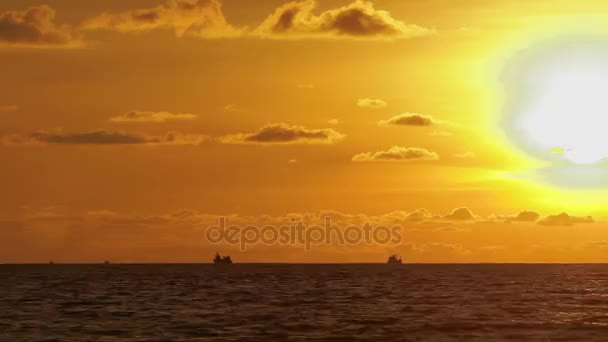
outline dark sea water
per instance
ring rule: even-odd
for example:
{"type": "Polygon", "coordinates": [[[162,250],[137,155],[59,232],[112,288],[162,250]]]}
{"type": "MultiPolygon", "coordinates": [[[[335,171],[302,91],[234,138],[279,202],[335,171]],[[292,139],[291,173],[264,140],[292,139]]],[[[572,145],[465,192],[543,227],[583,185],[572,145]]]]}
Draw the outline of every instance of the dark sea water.
{"type": "Polygon", "coordinates": [[[608,265],[255,265],[222,265],[0,265],[0,341],[132,341],[283,340],[289,337],[293,339],[342,340],[514,340],[608,340],[608,265]]]}

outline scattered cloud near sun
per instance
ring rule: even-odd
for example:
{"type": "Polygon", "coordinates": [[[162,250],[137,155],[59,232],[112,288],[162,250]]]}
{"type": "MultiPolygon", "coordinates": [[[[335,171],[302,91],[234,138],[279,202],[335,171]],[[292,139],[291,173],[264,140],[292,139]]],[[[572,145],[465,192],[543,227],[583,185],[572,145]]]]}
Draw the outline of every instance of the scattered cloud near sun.
{"type": "Polygon", "coordinates": [[[159,123],[163,123],[167,121],[184,120],[192,120],[197,118],[197,115],[189,113],[156,112],[138,111],[131,111],[126,113],[110,118],[109,122],[114,122],[118,123],[123,122],[142,122],[159,123]]]}
{"type": "Polygon", "coordinates": [[[427,160],[438,160],[440,156],[436,153],[423,148],[413,147],[405,147],[395,146],[386,151],[370,152],[358,153],[351,159],[356,162],[386,161],[404,161],[427,160]]]}
{"type": "Polygon", "coordinates": [[[55,23],[56,11],[47,5],[41,5],[28,8],[22,11],[7,11],[0,14],[0,46],[25,47],[67,47],[79,45],[79,41],[75,37],[69,26],[55,23]]]}
{"type": "Polygon", "coordinates": [[[56,145],[147,145],[151,146],[174,145],[198,145],[209,138],[205,135],[191,135],[174,132],[170,132],[161,136],[105,131],[101,130],[97,131],[78,133],[48,132],[34,132],[27,135],[11,135],[4,137],[3,141],[5,145],[20,146],[18,145],[31,146],[56,145]]]}
{"type": "Polygon", "coordinates": [[[511,219],[512,221],[519,222],[535,222],[539,220],[540,216],[538,212],[526,210],[522,211],[512,218],[511,219]]]}
{"type": "Polygon", "coordinates": [[[357,106],[363,108],[371,108],[373,109],[384,108],[388,106],[388,103],[385,101],[380,99],[362,98],[364,99],[359,99],[357,102],[357,106]]]}
{"type": "Polygon", "coordinates": [[[447,126],[457,127],[457,125],[453,123],[443,120],[438,120],[429,115],[425,115],[416,113],[402,113],[394,116],[386,120],[382,120],[378,122],[378,125],[383,126],[415,126],[419,127],[434,126],[442,125],[447,126]]]}
{"type": "Polygon", "coordinates": [[[87,20],[83,26],[84,30],[111,30],[121,32],[134,32],[149,31],[161,29],[174,31],[176,37],[190,36],[204,38],[222,38],[240,36],[244,30],[233,27],[228,23],[222,12],[222,3],[218,0],[167,0],[166,2],[155,7],[137,9],[116,13],[103,13],[87,20]]]}
{"type": "Polygon", "coordinates": [[[459,159],[473,159],[477,157],[477,156],[474,152],[468,151],[466,152],[465,152],[453,154],[453,157],[459,159]]]}
{"type": "Polygon", "coordinates": [[[291,125],[284,123],[278,123],[276,124],[270,124],[263,126],[259,131],[248,133],[239,133],[225,136],[220,138],[220,142],[232,144],[290,144],[332,144],[340,141],[346,136],[331,128],[317,129],[311,129],[301,126],[291,125]]]}
{"type": "Polygon", "coordinates": [[[516,215],[503,216],[499,215],[495,215],[487,219],[493,222],[536,222],[542,217],[538,212],[529,210],[525,210],[520,212],[516,215]]]}
{"type": "Polygon", "coordinates": [[[565,212],[559,214],[542,217],[540,213],[530,210],[524,210],[516,215],[508,216],[493,216],[488,218],[488,221],[493,222],[513,223],[522,222],[528,222],[535,223],[539,225],[550,226],[571,226],[577,224],[587,224],[597,222],[590,216],[573,216],[565,212]]]}
{"type": "Polygon", "coordinates": [[[581,217],[571,216],[564,212],[557,215],[552,215],[545,218],[538,222],[538,224],[544,225],[567,226],[579,223],[591,223],[595,222],[593,218],[589,216],[585,217],[581,217]]]}
{"type": "Polygon", "coordinates": [[[449,220],[465,221],[470,220],[474,220],[477,218],[472,212],[469,208],[463,207],[462,208],[458,208],[454,209],[451,213],[443,217],[446,219],[449,220]]]}
{"type": "Polygon", "coordinates": [[[258,27],[253,33],[263,37],[285,39],[322,38],[379,39],[411,38],[430,34],[434,31],[412,24],[407,24],[395,18],[387,11],[376,9],[371,1],[357,0],[343,7],[328,10],[317,15],[313,13],[318,1],[312,0],[290,2],[281,6],[258,27]]]}

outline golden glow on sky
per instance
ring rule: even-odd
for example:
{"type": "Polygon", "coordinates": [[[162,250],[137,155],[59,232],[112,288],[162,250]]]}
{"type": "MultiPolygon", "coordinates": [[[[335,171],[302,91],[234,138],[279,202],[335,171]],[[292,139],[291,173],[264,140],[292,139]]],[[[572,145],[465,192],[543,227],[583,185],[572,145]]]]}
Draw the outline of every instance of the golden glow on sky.
{"type": "MultiPolygon", "coordinates": [[[[607,1],[481,1],[223,0],[52,1],[8,0],[0,2],[0,222],[0,262],[63,260],[188,261],[207,260],[217,247],[204,244],[200,229],[218,215],[236,215],[244,222],[291,214],[317,215],[324,210],[383,220],[425,208],[430,214],[425,223],[400,222],[412,229],[401,252],[407,258],[420,261],[605,261],[608,232],[605,224],[608,181],[605,89],[608,84],[607,1]],[[439,220],[461,206],[470,208],[472,218],[462,221],[439,220]],[[519,222],[512,218],[522,211],[539,212],[539,222],[519,222]]],[[[285,258],[294,261],[372,261],[385,258],[386,247],[342,249],[332,247],[317,253],[268,248],[239,255],[240,260],[261,261],[285,258]]]]}

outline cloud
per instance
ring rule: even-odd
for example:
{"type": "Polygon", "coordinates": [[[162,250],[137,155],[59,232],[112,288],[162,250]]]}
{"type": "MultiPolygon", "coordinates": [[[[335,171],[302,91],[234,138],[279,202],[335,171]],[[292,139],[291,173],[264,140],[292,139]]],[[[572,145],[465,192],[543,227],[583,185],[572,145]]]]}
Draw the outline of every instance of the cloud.
{"type": "Polygon", "coordinates": [[[540,219],[540,215],[538,212],[525,210],[510,219],[511,221],[520,222],[535,222],[539,220],[540,219]]]}
{"type": "MultiPolygon", "coordinates": [[[[218,222],[219,216],[225,216],[230,223],[262,226],[267,224],[280,226],[290,222],[294,219],[312,225],[321,225],[325,223],[327,217],[331,218],[331,223],[346,227],[350,225],[362,225],[367,222],[373,225],[401,225],[409,227],[428,228],[428,231],[438,231],[437,227],[443,228],[450,227],[453,223],[445,220],[459,221],[458,225],[472,225],[478,222],[484,222],[467,207],[453,209],[450,214],[444,215],[435,214],[424,208],[413,211],[397,211],[376,215],[345,213],[334,210],[322,210],[314,212],[299,212],[282,215],[256,215],[252,216],[239,214],[217,215],[185,209],[174,212],[151,215],[143,215],[120,213],[104,210],[90,210],[85,213],[78,213],[54,209],[36,210],[23,216],[20,220],[4,220],[0,217],[0,224],[4,224],[8,227],[15,227],[15,222],[25,224],[40,222],[44,223],[59,222],[69,223],[97,221],[121,225],[136,224],[143,225],[186,224],[192,224],[198,226],[212,225],[218,222]]],[[[524,227],[533,228],[532,224],[524,227]]],[[[445,228],[440,231],[447,231],[445,228]]]]}
{"type": "Polygon", "coordinates": [[[117,132],[105,131],[104,130],[80,133],[66,133],[58,132],[54,133],[41,131],[32,133],[26,136],[16,135],[11,135],[4,137],[3,141],[5,145],[198,145],[208,138],[202,135],[187,135],[175,132],[170,132],[162,136],[155,136],[117,132]]]}
{"type": "Polygon", "coordinates": [[[197,118],[197,115],[188,113],[154,112],[132,111],[110,118],[110,122],[139,122],[162,123],[167,121],[176,120],[192,120],[197,118]]]}
{"type": "Polygon", "coordinates": [[[40,143],[34,140],[28,135],[13,134],[9,134],[2,137],[2,144],[6,146],[29,146],[40,145],[40,143]]]}
{"type": "Polygon", "coordinates": [[[357,162],[380,161],[403,161],[426,160],[438,160],[439,158],[438,154],[427,150],[423,148],[394,146],[387,151],[371,152],[360,153],[355,155],[352,160],[357,162]]]}
{"type": "Polygon", "coordinates": [[[339,120],[337,119],[329,119],[328,122],[328,124],[333,125],[337,125],[339,124],[339,120]]]}
{"type": "Polygon", "coordinates": [[[83,26],[84,30],[111,30],[121,32],[143,32],[161,29],[168,30],[173,30],[177,37],[190,36],[202,38],[218,38],[235,37],[241,35],[243,30],[231,26],[223,15],[221,2],[217,0],[168,0],[164,3],[155,7],[138,9],[117,13],[104,13],[87,20],[83,26]]]}
{"type": "Polygon", "coordinates": [[[459,159],[472,159],[476,158],[476,154],[474,152],[468,151],[466,152],[453,154],[453,157],[459,159]]]}
{"type": "Polygon", "coordinates": [[[563,211],[561,214],[547,216],[547,217],[537,222],[537,223],[541,225],[556,226],[568,226],[580,223],[592,223],[596,221],[590,216],[582,217],[571,216],[563,211]]]}
{"type": "MultiPolygon", "coordinates": [[[[345,213],[332,210],[290,213],[281,215],[252,215],[234,214],[224,215],[187,209],[169,212],[147,213],[109,211],[99,208],[84,211],[76,208],[59,208],[40,209],[25,207],[7,217],[0,217],[0,238],[8,249],[0,249],[0,262],[55,261],[71,260],[99,262],[99,260],[134,261],[147,261],[152,254],[156,261],[194,261],[199,252],[213,256],[218,246],[201,240],[202,232],[212,226],[217,226],[221,215],[226,218],[226,226],[286,226],[301,221],[306,226],[324,226],[327,217],[331,217],[331,226],[342,230],[352,226],[364,227],[367,222],[370,226],[401,227],[401,236],[407,238],[396,245],[371,245],[343,246],[335,239],[323,246],[315,246],[319,252],[329,249],[336,253],[309,261],[327,260],[344,261],[370,253],[357,261],[361,262],[384,261],[389,254],[401,253],[407,262],[592,262],[605,261],[608,247],[608,233],[603,224],[589,225],[578,231],[567,229],[553,235],[554,227],[535,226],[534,224],[508,225],[504,223],[492,225],[479,225],[477,220],[448,221],[424,208],[410,212],[400,210],[382,214],[345,213]],[[134,251],[123,255],[121,251],[134,251]],[[59,250],[69,254],[57,254],[59,250]],[[191,260],[186,255],[195,256],[191,260]],[[43,252],[49,247],[48,254],[43,252]]],[[[251,246],[247,253],[241,254],[228,243],[222,243],[221,248],[241,261],[285,260],[284,256],[278,254],[284,246],[251,246]],[[263,256],[257,253],[264,249],[268,253],[263,256]]],[[[302,262],[309,253],[304,251],[304,245],[296,242],[288,247],[294,258],[289,262],[302,262]]]]}
{"type": "Polygon", "coordinates": [[[17,105],[0,105],[0,112],[14,112],[18,110],[19,109],[17,105]]]}
{"type": "Polygon", "coordinates": [[[420,221],[426,219],[432,218],[433,216],[427,209],[421,208],[422,209],[418,209],[413,212],[412,212],[407,215],[407,219],[411,221],[420,221]]]}
{"type": "Polygon", "coordinates": [[[387,120],[381,120],[378,124],[382,126],[390,125],[399,126],[416,126],[421,127],[437,125],[443,123],[434,119],[430,116],[413,113],[404,113],[395,116],[387,120]]]}
{"type": "Polygon", "coordinates": [[[515,215],[491,215],[488,219],[484,221],[480,221],[480,223],[511,223],[515,222],[530,223],[537,222],[541,216],[538,212],[530,210],[524,210],[515,215]]]}
{"type": "Polygon", "coordinates": [[[454,209],[451,213],[443,217],[446,219],[449,220],[474,220],[477,218],[476,217],[469,208],[463,207],[462,208],[458,208],[454,209]]]}
{"type": "Polygon", "coordinates": [[[264,126],[256,132],[250,133],[241,133],[229,135],[219,138],[222,143],[243,144],[248,143],[259,144],[330,144],[335,143],[343,139],[344,135],[331,128],[321,129],[309,129],[302,126],[292,126],[285,123],[279,123],[275,124],[269,124],[264,126]]]}
{"type": "Polygon", "coordinates": [[[227,112],[235,112],[239,110],[239,106],[235,104],[226,104],[222,109],[222,111],[227,112]]]}
{"type": "Polygon", "coordinates": [[[14,47],[58,47],[75,46],[79,44],[78,40],[74,38],[71,29],[65,25],[58,25],[54,22],[56,14],[55,10],[46,5],[41,5],[32,7],[22,11],[8,11],[0,13],[0,46],[3,45],[14,47]]]}
{"type": "Polygon", "coordinates": [[[408,24],[393,18],[389,12],[376,9],[371,1],[357,0],[348,5],[335,9],[331,9],[316,15],[312,13],[318,2],[314,0],[292,1],[277,8],[253,33],[263,37],[278,39],[280,38],[291,39],[320,38],[381,39],[411,38],[430,34],[434,31],[416,25],[408,24]]]}
{"type": "Polygon", "coordinates": [[[375,99],[366,98],[362,99],[357,100],[357,106],[363,108],[371,108],[373,109],[384,108],[388,106],[388,103],[380,99],[375,99]]]}

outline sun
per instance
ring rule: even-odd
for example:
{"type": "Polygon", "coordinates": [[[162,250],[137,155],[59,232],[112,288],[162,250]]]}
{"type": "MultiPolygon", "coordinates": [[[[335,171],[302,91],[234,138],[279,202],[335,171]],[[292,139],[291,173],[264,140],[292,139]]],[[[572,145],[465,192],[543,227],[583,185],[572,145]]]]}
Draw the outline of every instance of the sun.
{"type": "Polygon", "coordinates": [[[581,62],[545,76],[538,84],[539,88],[535,97],[531,99],[527,109],[522,112],[519,122],[522,132],[539,147],[547,151],[547,153],[562,154],[564,158],[578,164],[591,164],[608,157],[608,69],[606,65],[585,64],[581,62]]]}
{"type": "Polygon", "coordinates": [[[608,158],[608,40],[598,38],[584,39],[580,38],[543,44],[522,53],[504,70],[503,78],[506,101],[502,125],[506,133],[517,146],[538,159],[567,162],[575,164],[595,164],[608,158]]]}

